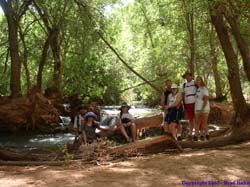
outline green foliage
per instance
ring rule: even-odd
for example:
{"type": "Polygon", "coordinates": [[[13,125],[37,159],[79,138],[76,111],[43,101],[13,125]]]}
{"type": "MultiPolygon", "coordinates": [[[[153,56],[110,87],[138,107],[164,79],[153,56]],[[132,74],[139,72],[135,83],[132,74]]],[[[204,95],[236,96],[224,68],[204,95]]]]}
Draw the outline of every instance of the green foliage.
{"type": "MultiPolygon", "coordinates": [[[[163,88],[165,79],[170,79],[181,86],[184,81],[181,76],[186,69],[190,58],[190,45],[187,25],[188,23],[187,15],[193,14],[194,18],[195,73],[204,76],[212,94],[215,92],[214,80],[211,66],[210,41],[211,27],[208,1],[190,0],[167,0],[147,1],[139,0],[129,3],[125,1],[111,0],[84,1],[78,0],[64,0],[59,3],[55,0],[45,0],[43,1],[36,1],[42,12],[47,14],[48,18],[47,26],[42,20],[38,12],[32,3],[20,21],[20,27],[25,37],[28,55],[28,68],[30,72],[31,85],[36,85],[38,69],[44,45],[49,33],[48,27],[59,29],[60,56],[62,61],[61,70],[61,91],[63,95],[79,95],[88,101],[97,101],[102,104],[117,104],[122,100],[132,101],[139,100],[148,104],[155,104],[159,102],[160,94],[128,70],[107,47],[100,39],[97,32],[101,32],[110,43],[128,63],[136,71],[159,88],[163,88]]],[[[7,22],[5,16],[0,16],[0,95],[9,95],[10,75],[10,57],[5,64],[6,53],[9,47],[8,41],[7,22]]],[[[248,23],[250,18],[249,3],[245,0],[233,2],[234,7],[231,11],[237,13],[242,35],[246,42],[250,41],[249,31],[250,27],[248,23]]],[[[50,47],[43,71],[43,90],[53,85],[54,65],[54,58],[50,47]]],[[[227,68],[223,54],[217,38],[215,42],[218,61],[218,69],[222,78],[222,85],[224,93],[228,93],[227,68]]],[[[22,92],[26,93],[27,85],[25,71],[22,65],[22,92]]],[[[19,46],[21,62],[23,62],[25,49],[19,37],[19,46]]],[[[22,1],[14,2],[15,10],[19,9],[22,1]]],[[[247,82],[242,72],[243,84],[247,82]]]]}

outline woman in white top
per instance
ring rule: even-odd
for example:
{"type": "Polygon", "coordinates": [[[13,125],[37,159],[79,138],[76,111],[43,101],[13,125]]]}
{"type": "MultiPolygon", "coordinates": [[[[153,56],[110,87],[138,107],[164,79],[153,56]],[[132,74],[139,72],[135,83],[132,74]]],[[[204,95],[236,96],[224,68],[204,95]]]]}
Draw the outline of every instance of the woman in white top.
{"type": "Polygon", "coordinates": [[[176,84],[172,84],[171,88],[172,92],[170,95],[169,93],[167,105],[165,106],[165,110],[167,110],[167,114],[164,121],[165,121],[164,126],[167,125],[168,125],[168,128],[164,128],[164,129],[168,129],[171,134],[175,139],[176,137],[176,125],[179,124],[179,120],[178,109],[180,107],[182,99],[182,97],[180,93],[178,93],[178,88],[176,84]]]}
{"type": "Polygon", "coordinates": [[[136,126],[134,122],[134,118],[133,118],[132,114],[129,113],[130,106],[125,103],[123,104],[122,105],[120,109],[122,111],[117,115],[116,119],[116,123],[119,128],[120,128],[122,135],[126,138],[127,142],[135,141],[136,139],[136,126]],[[131,131],[132,137],[132,141],[131,139],[126,131],[126,130],[128,127],[131,131]]]}
{"type": "Polygon", "coordinates": [[[208,89],[207,88],[201,76],[197,76],[196,81],[196,83],[198,87],[196,94],[195,103],[195,110],[196,124],[194,141],[198,141],[198,139],[199,131],[201,130],[205,131],[205,134],[200,134],[200,139],[203,140],[204,140],[206,136],[206,139],[209,140],[208,123],[208,118],[210,110],[209,97],[208,89]]]}

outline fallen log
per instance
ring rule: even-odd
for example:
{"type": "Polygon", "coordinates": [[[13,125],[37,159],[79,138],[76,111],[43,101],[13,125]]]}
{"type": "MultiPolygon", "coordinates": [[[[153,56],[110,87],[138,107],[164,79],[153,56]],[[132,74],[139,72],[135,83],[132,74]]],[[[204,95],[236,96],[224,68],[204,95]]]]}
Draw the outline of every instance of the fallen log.
{"type": "Polygon", "coordinates": [[[1,147],[0,148],[0,160],[9,161],[45,161],[52,160],[53,157],[55,157],[55,155],[51,155],[45,154],[47,155],[38,154],[26,153],[18,152],[8,149],[1,147]]]}
{"type": "Polygon", "coordinates": [[[0,166],[38,166],[42,165],[55,166],[61,166],[66,164],[66,162],[64,161],[0,161],[0,166]]]}
{"type": "Polygon", "coordinates": [[[161,114],[157,115],[156,115],[149,117],[147,117],[139,118],[134,121],[136,125],[137,129],[140,129],[148,127],[160,127],[163,122],[163,115],[161,114]]]}
{"type": "Polygon", "coordinates": [[[176,140],[170,136],[162,135],[163,136],[154,137],[150,139],[142,140],[124,145],[118,146],[105,151],[104,154],[105,155],[118,155],[131,156],[139,154],[147,154],[154,153],[165,152],[163,151],[172,147],[178,150],[178,152],[182,152],[182,148],[176,140]]]}

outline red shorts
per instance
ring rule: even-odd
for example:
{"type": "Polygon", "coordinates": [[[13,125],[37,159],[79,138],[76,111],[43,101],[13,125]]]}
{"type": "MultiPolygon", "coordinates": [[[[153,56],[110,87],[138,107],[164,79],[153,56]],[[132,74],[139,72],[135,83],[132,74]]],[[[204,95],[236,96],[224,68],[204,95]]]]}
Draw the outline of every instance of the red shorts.
{"type": "Polygon", "coordinates": [[[193,120],[195,116],[195,103],[190,103],[192,104],[186,104],[184,105],[185,111],[186,114],[188,119],[191,120],[193,120]]]}

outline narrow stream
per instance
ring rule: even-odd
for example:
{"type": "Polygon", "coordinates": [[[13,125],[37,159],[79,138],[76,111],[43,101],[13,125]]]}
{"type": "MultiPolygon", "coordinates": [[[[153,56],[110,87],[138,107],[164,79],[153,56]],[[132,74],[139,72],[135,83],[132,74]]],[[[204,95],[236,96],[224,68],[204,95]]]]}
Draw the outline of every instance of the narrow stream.
{"type": "MultiPolygon", "coordinates": [[[[37,135],[23,135],[14,134],[16,135],[4,134],[0,134],[0,146],[13,149],[17,151],[23,151],[38,152],[36,153],[43,152],[49,152],[53,150],[57,150],[61,147],[62,147],[69,141],[75,140],[74,139],[74,134],[72,133],[61,133],[57,134],[37,135]]],[[[156,109],[144,107],[132,107],[130,110],[134,117],[138,118],[140,117],[151,116],[157,114],[158,114],[162,111],[160,111],[156,109]]],[[[113,117],[119,113],[119,106],[105,106],[101,107],[101,121],[103,121],[108,117],[113,117]]],[[[61,116],[62,121],[61,125],[63,126],[72,125],[70,122],[70,118],[65,116],[61,116]]]]}
{"type": "MultiPolygon", "coordinates": [[[[17,151],[40,152],[48,152],[62,148],[68,141],[74,140],[74,133],[60,133],[58,134],[36,135],[23,135],[14,134],[16,135],[4,134],[0,134],[0,146],[13,149],[17,151]]],[[[114,125],[114,120],[107,122],[108,118],[116,116],[120,111],[118,106],[105,106],[101,108],[101,125],[105,126],[109,125],[112,129],[112,125],[114,125]]],[[[162,113],[158,109],[143,107],[131,107],[130,112],[135,118],[146,117],[162,113]]],[[[65,116],[61,116],[62,121],[61,125],[64,126],[72,125],[70,118],[65,116]]],[[[210,123],[209,127],[210,131],[213,130],[218,130],[221,128],[218,126],[210,123]]],[[[184,120],[182,124],[183,124],[183,130],[187,131],[187,121],[184,120]]]]}

